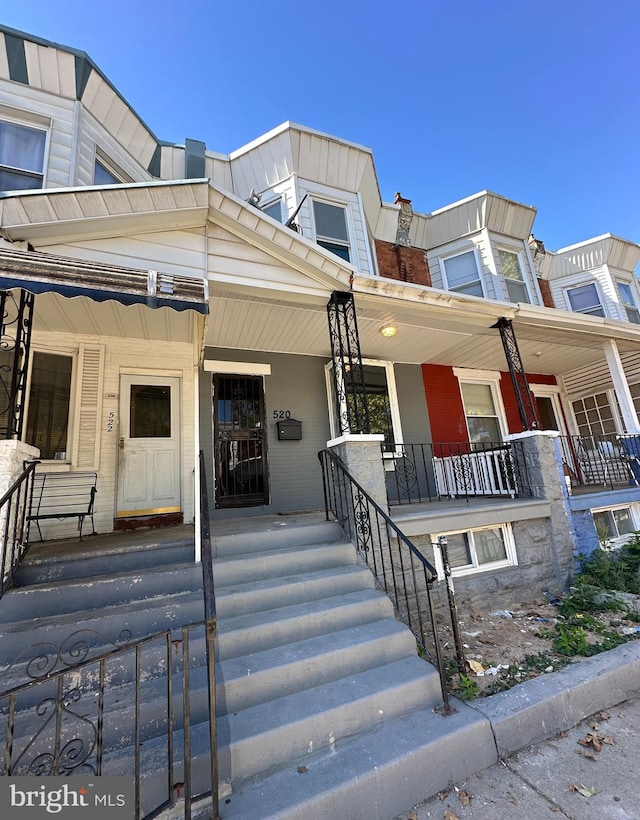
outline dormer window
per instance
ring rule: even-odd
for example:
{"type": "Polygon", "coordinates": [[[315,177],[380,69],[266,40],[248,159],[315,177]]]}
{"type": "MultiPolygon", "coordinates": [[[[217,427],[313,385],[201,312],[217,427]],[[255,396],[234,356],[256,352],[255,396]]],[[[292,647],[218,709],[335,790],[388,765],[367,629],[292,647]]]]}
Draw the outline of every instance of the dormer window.
{"type": "Polygon", "coordinates": [[[596,285],[594,282],[587,284],[567,289],[566,294],[570,307],[572,311],[600,317],[605,317],[604,311],[596,285]]]}
{"type": "Polygon", "coordinates": [[[260,207],[261,210],[272,218],[279,222],[283,222],[282,209],[282,201],[281,196],[260,207]]]}
{"type": "Polygon", "coordinates": [[[516,303],[530,303],[530,299],[522,269],[519,254],[513,251],[502,249],[498,249],[498,253],[509,301],[516,303]]]}
{"type": "Polygon", "coordinates": [[[618,281],[617,284],[620,300],[626,311],[628,321],[636,324],[640,324],[640,312],[637,306],[631,285],[632,284],[618,281]]]}
{"type": "Polygon", "coordinates": [[[0,121],[0,190],[5,191],[18,190],[39,189],[43,187],[44,174],[44,160],[47,131],[43,129],[31,127],[11,121],[0,121]]]}
{"type": "Polygon", "coordinates": [[[484,291],[479,272],[475,251],[470,250],[465,252],[443,259],[444,270],[448,290],[469,295],[484,297],[484,291]]]}
{"type": "Polygon", "coordinates": [[[105,185],[118,184],[132,182],[132,178],[123,171],[106,153],[96,146],[95,152],[94,171],[94,185],[105,185]]]}
{"type": "Polygon", "coordinates": [[[316,239],[318,244],[348,262],[350,261],[350,246],[346,210],[344,206],[332,204],[314,199],[312,200],[316,239]]]}

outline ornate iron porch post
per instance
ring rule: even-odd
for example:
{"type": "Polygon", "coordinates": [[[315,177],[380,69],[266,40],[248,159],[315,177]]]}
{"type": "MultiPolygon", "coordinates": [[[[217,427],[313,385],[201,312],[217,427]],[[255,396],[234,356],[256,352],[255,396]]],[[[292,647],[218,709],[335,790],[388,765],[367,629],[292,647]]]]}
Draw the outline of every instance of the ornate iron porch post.
{"type": "Polygon", "coordinates": [[[354,433],[365,434],[370,433],[370,422],[368,406],[353,293],[334,291],[327,305],[327,309],[333,366],[333,379],[337,416],[339,422],[340,434],[354,433]]]}
{"type": "Polygon", "coordinates": [[[0,439],[20,439],[22,435],[26,384],[29,362],[30,344],[35,296],[21,289],[19,293],[12,291],[0,291],[0,439]]]}
{"type": "Polygon", "coordinates": [[[493,328],[499,329],[504,349],[524,431],[539,429],[540,424],[535,403],[525,373],[511,319],[500,318],[493,328]]]}

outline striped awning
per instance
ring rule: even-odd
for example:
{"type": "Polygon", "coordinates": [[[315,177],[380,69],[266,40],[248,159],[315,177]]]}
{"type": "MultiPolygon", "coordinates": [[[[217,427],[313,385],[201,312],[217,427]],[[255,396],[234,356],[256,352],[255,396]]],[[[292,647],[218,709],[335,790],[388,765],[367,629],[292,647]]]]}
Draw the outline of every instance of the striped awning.
{"type": "Polygon", "coordinates": [[[168,307],[177,311],[191,310],[203,314],[208,314],[208,280],[155,270],[145,270],[114,265],[98,261],[57,256],[41,252],[0,247],[0,290],[21,288],[35,294],[50,292],[55,292],[67,297],[85,296],[99,302],[113,300],[125,305],[143,304],[151,308],[168,307]]]}

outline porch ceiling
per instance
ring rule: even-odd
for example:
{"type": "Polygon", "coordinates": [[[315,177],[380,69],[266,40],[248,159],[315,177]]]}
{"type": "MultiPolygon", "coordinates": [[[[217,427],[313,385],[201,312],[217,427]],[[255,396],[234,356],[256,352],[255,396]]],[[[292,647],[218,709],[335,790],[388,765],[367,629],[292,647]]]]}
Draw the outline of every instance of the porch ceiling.
{"type": "Polygon", "coordinates": [[[140,304],[126,306],[116,302],[96,302],[84,296],[68,298],[52,292],[36,295],[34,331],[57,332],[160,341],[193,342],[196,333],[195,316],[191,311],[178,312],[166,307],[152,309],[140,304]]]}
{"type": "MultiPolygon", "coordinates": [[[[415,304],[401,304],[394,300],[371,299],[364,295],[357,294],[357,319],[363,357],[406,363],[431,363],[486,370],[506,370],[506,362],[499,332],[491,327],[500,316],[499,308],[494,315],[474,315],[459,312],[447,305],[439,307],[415,304]],[[381,336],[380,328],[389,324],[397,326],[397,334],[389,339],[381,336]]],[[[236,291],[213,290],[210,305],[210,318],[205,342],[208,346],[330,357],[330,349],[325,300],[297,301],[293,293],[287,302],[281,295],[277,298],[259,297],[236,291]]],[[[573,328],[555,328],[515,320],[514,325],[525,369],[529,372],[561,375],[583,366],[604,361],[603,336],[573,328]]],[[[640,350],[640,340],[618,339],[620,351],[640,350]]]]}

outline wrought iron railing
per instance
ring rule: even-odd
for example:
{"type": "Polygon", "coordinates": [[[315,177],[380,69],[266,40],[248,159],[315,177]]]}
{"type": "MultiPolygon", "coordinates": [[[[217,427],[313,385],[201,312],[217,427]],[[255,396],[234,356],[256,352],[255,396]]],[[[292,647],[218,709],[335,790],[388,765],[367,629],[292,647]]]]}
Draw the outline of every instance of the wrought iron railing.
{"type": "Polygon", "coordinates": [[[28,515],[32,500],[34,471],[39,462],[33,461],[27,463],[23,472],[7,491],[0,500],[0,544],[1,548],[0,565],[0,599],[12,585],[15,574],[28,549],[28,540],[29,522],[28,515]]]}
{"type": "Polygon", "coordinates": [[[590,486],[610,489],[640,485],[640,436],[611,434],[595,436],[558,436],[561,453],[565,479],[573,488],[590,486]]]}
{"type": "Polygon", "coordinates": [[[217,631],[217,620],[213,571],[213,557],[211,543],[209,509],[204,453],[200,449],[199,458],[200,492],[200,531],[201,561],[203,577],[204,610],[205,622],[208,707],[209,722],[210,774],[213,820],[219,820],[219,784],[217,742],[216,707],[215,646],[217,631]]]}
{"type": "Polygon", "coordinates": [[[76,631],[59,643],[39,642],[23,649],[14,660],[0,671],[0,776],[13,775],[55,776],[128,775],[135,780],[135,819],[146,820],[171,807],[190,820],[194,800],[211,800],[206,816],[218,819],[218,777],[214,646],[216,637],[216,615],[206,481],[202,452],[200,456],[200,534],[205,620],[134,640],[129,629],[122,630],[115,640],[87,627],[76,631]]]}
{"type": "Polygon", "coordinates": [[[382,444],[382,453],[384,461],[389,504],[394,505],[429,502],[452,498],[493,497],[512,498],[529,496],[531,492],[524,458],[521,453],[522,444],[516,441],[509,443],[466,443],[382,444]]]}
{"type": "MultiPolygon", "coordinates": [[[[78,630],[58,647],[51,644],[37,644],[26,651],[0,675],[0,742],[4,751],[0,764],[1,776],[86,776],[116,775],[131,776],[135,783],[135,818],[150,818],[183,799],[185,817],[191,817],[191,801],[210,790],[209,778],[192,754],[193,723],[207,721],[208,703],[193,696],[189,681],[197,656],[193,644],[204,642],[204,623],[185,626],[175,632],[169,630],[119,646],[104,638],[101,652],[91,657],[94,642],[102,637],[93,630],[78,630]],[[12,686],[21,677],[28,681],[12,686]],[[104,644],[117,648],[104,651],[104,644]]],[[[120,633],[125,642],[131,633],[120,633]]]]}
{"type": "MultiPolygon", "coordinates": [[[[447,686],[432,587],[437,578],[436,569],[355,479],[337,456],[326,449],[318,453],[322,469],[326,516],[333,516],[356,547],[359,556],[373,572],[378,585],[390,598],[397,614],[413,632],[418,644],[439,671],[445,711],[449,711],[447,686]]],[[[455,614],[450,612],[455,627],[455,614]]]]}

